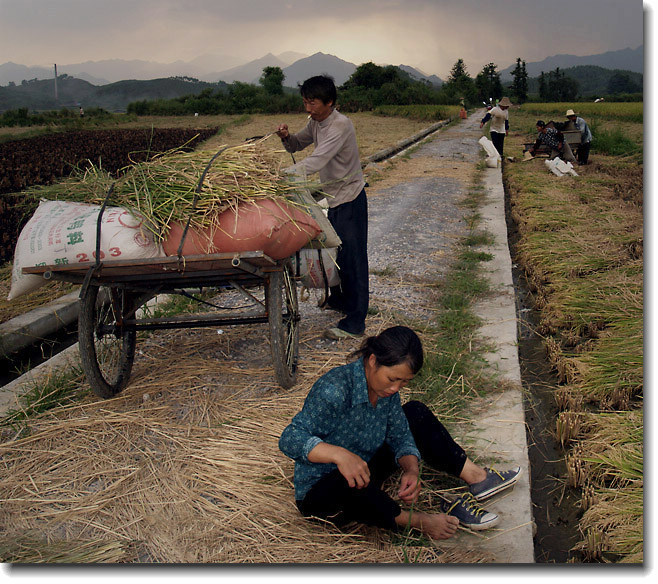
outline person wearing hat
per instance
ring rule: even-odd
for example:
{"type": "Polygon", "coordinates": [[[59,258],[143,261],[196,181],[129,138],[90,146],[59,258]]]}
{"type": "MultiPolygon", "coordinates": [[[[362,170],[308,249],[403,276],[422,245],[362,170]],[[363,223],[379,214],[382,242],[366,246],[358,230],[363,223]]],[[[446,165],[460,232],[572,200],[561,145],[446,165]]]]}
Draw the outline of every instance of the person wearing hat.
{"type": "Polygon", "coordinates": [[[503,153],[504,139],[508,132],[509,126],[508,110],[511,105],[509,98],[505,96],[501,99],[499,103],[488,112],[481,121],[480,128],[491,119],[490,130],[491,140],[502,159],[503,153]]]}
{"type": "Polygon", "coordinates": [[[554,128],[548,127],[543,120],[537,120],[536,125],[538,133],[537,139],[529,151],[533,157],[537,150],[542,144],[548,146],[550,149],[549,161],[558,157],[566,162],[577,163],[569,144],[565,139],[563,133],[554,128]]]}
{"type": "Polygon", "coordinates": [[[579,166],[588,164],[588,160],[592,138],[592,134],[585,120],[577,115],[572,109],[566,111],[566,116],[574,126],[581,134],[581,142],[577,149],[576,154],[579,166]]]}

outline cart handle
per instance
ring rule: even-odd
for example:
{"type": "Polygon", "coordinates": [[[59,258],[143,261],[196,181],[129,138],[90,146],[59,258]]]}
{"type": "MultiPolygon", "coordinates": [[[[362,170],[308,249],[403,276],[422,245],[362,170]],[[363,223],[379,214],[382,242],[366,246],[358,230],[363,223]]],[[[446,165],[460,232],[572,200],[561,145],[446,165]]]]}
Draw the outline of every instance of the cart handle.
{"type": "MultiPolygon", "coordinates": [[[[198,197],[202,188],[203,182],[212,164],[222,152],[229,148],[229,146],[225,146],[218,151],[210,160],[202,173],[202,174],[195,190],[192,207],[192,213],[195,209],[198,201],[198,197]]],[[[187,232],[191,221],[191,215],[190,215],[185,226],[177,252],[177,255],[180,261],[182,255],[182,250],[187,232]]]]}

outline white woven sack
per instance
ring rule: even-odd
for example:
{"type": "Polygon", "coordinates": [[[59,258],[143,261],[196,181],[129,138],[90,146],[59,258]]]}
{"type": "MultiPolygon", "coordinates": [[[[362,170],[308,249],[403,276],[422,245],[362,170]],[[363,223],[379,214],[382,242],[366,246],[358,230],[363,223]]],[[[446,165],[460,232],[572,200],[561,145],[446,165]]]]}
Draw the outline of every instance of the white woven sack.
{"type": "MultiPolygon", "coordinates": [[[[100,206],[81,203],[42,200],[34,214],[22,230],[15,249],[11,288],[8,297],[8,301],[39,288],[47,282],[42,276],[22,273],[24,267],[90,262],[95,260],[97,223],[100,206]]],[[[160,245],[155,243],[153,234],[143,226],[142,222],[125,209],[118,207],[107,207],[103,213],[101,229],[101,259],[137,259],[164,256],[160,245]]]]}
{"type": "Polygon", "coordinates": [[[303,285],[308,288],[325,288],[325,285],[330,287],[338,285],[340,281],[336,260],[337,248],[332,248],[312,249],[308,248],[304,248],[299,251],[299,257],[298,271],[303,285]]]}

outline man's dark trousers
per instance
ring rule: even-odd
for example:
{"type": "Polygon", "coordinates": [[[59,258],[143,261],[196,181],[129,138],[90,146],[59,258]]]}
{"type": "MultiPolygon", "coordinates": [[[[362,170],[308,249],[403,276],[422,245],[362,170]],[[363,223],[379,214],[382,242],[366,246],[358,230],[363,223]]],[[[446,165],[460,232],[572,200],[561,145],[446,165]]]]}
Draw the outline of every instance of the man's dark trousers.
{"type": "Polygon", "coordinates": [[[331,288],[328,301],[329,305],[344,312],[346,316],[338,322],[338,327],[350,333],[361,334],[365,331],[365,323],[369,302],[369,280],[367,247],[368,227],[367,198],[364,188],[355,199],[328,210],[328,217],[342,243],[338,250],[336,261],[339,269],[340,284],[331,288]]]}

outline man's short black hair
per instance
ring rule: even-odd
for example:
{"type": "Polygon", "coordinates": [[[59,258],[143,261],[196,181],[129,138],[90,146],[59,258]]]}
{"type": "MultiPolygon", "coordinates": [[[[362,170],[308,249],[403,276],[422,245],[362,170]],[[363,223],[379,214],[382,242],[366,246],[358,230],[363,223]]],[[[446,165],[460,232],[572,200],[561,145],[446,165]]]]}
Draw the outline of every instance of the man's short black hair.
{"type": "Polygon", "coordinates": [[[544,128],[546,124],[543,120],[539,120],[536,122],[536,126],[544,128]]]}
{"type": "Polygon", "coordinates": [[[303,98],[311,100],[314,99],[320,99],[325,105],[331,102],[335,106],[337,98],[337,90],[333,78],[326,75],[321,75],[309,78],[300,86],[300,92],[303,98]]]}

